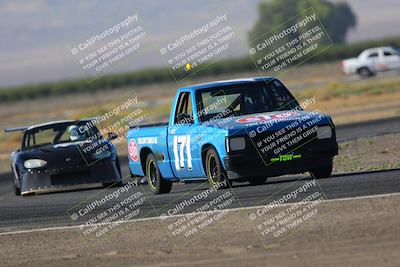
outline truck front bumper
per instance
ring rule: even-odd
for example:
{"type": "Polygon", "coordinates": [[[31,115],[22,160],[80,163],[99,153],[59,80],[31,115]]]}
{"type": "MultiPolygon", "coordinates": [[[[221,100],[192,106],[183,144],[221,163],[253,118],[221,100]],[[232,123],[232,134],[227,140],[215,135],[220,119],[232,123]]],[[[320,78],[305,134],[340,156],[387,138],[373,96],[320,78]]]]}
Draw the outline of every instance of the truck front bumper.
{"type": "Polygon", "coordinates": [[[250,152],[232,153],[224,158],[224,164],[229,179],[233,180],[237,179],[250,178],[264,176],[278,176],[288,174],[297,174],[306,172],[314,169],[328,167],[332,164],[332,158],[338,154],[338,143],[334,140],[318,140],[318,142],[314,142],[303,147],[299,153],[302,157],[285,161],[271,161],[272,157],[264,157],[257,151],[250,152]]]}

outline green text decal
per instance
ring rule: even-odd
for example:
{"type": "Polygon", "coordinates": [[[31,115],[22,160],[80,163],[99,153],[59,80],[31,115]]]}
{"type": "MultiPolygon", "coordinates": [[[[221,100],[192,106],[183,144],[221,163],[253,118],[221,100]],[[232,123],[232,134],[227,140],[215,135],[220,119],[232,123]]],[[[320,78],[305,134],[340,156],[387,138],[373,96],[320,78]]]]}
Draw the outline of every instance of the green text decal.
{"type": "Polygon", "coordinates": [[[296,155],[290,154],[286,154],[288,155],[280,155],[280,156],[275,158],[271,158],[271,162],[276,162],[281,161],[279,162],[286,161],[290,161],[295,159],[299,159],[301,158],[301,154],[296,155]]]}

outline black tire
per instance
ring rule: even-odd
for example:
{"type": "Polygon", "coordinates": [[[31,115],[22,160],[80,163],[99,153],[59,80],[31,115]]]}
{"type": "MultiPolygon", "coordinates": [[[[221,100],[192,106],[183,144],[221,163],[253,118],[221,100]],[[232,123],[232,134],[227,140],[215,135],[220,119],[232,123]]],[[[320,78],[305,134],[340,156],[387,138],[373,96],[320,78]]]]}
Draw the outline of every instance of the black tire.
{"type": "Polygon", "coordinates": [[[156,158],[151,152],[147,157],[146,162],[146,164],[145,173],[150,190],[155,194],[160,194],[167,193],[171,192],[172,182],[164,179],[160,173],[156,158]]]}
{"type": "Polygon", "coordinates": [[[118,156],[117,156],[116,160],[116,164],[117,170],[121,178],[121,182],[123,178],[122,176],[121,167],[120,169],[120,164],[118,156]]]}
{"type": "Polygon", "coordinates": [[[120,165],[118,157],[116,159],[116,165],[117,171],[121,178],[121,181],[115,182],[109,182],[103,183],[103,187],[105,188],[112,187],[119,187],[123,186],[122,175],[120,167],[120,165]]]}
{"type": "Polygon", "coordinates": [[[333,167],[332,160],[331,162],[328,166],[311,170],[309,172],[311,176],[315,179],[328,178],[331,176],[333,167]]]}
{"type": "Polygon", "coordinates": [[[111,182],[103,183],[103,187],[105,188],[112,187],[119,187],[123,186],[123,182],[121,181],[117,181],[119,182],[111,182]]]}
{"type": "MultiPolygon", "coordinates": [[[[18,178],[18,183],[20,184],[19,179],[19,175],[15,174],[13,168],[11,168],[12,172],[12,173],[14,176],[13,182],[14,190],[15,195],[21,195],[20,185],[19,185],[17,184],[17,180],[18,178]]],[[[18,171],[17,168],[16,171],[18,171]]]]}
{"type": "Polygon", "coordinates": [[[252,178],[251,178],[248,180],[250,184],[250,185],[254,186],[259,185],[261,185],[265,183],[267,179],[267,177],[254,177],[252,178]]]}
{"type": "Polygon", "coordinates": [[[21,194],[20,188],[18,188],[14,183],[14,191],[15,195],[20,196],[18,195],[22,195],[21,194]]]}
{"type": "Polygon", "coordinates": [[[368,67],[363,67],[359,69],[358,69],[357,73],[362,77],[365,78],[373,76],[373,74],[368,67]]]}
{"type": "Polygon", "coordinates": [[[209,148],[207,151],[205,159],[205,166],[206,174],[208,178],[208,181],[212,187],[216,185],[219,184],[221,185],[217,188],[219,189],[226,188],[230,186],[230,182],[228,178],[227,179],[227,174],[223,167],[218,154],[214,148],[209,148]],[[222,187],[221,183],[223,183],[222,187]]]}

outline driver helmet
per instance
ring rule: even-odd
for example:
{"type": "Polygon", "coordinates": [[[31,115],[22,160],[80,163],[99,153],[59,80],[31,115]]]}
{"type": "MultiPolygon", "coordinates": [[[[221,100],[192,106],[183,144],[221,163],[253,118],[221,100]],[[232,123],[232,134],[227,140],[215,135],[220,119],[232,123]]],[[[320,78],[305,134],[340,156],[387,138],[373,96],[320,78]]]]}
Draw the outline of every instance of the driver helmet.
{"type": "Polygon", "coordinates": [[[68,132],[71,141],[80,141],[85,139],[85,136],[83,132],[82,134],[79,130],[78,126],[74,125],[68,127],[68,132]]]}

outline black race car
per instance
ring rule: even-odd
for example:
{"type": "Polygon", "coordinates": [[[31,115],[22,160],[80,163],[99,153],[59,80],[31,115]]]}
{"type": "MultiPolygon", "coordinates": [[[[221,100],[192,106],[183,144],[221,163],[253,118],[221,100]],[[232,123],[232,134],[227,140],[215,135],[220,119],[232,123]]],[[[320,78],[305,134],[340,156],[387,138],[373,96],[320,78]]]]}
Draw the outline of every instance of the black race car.
{"type": "Polygon", "coordinates": [[[21,148],[11,153],[11,165],[16,195],[22,194],[22,195],[85,184],[97,183],[101,183],[105,186],[120,186],[122,182],[120,167],[115,147],[110,140],[117,138],[116,134],[110,133],[104,138],[94,124],[91,119],[77,121],[73,120],[52,122],[26,127],[11,128],[5,129],[6,132],[17,131],[22,131],[23,133],[21,148]]]}

